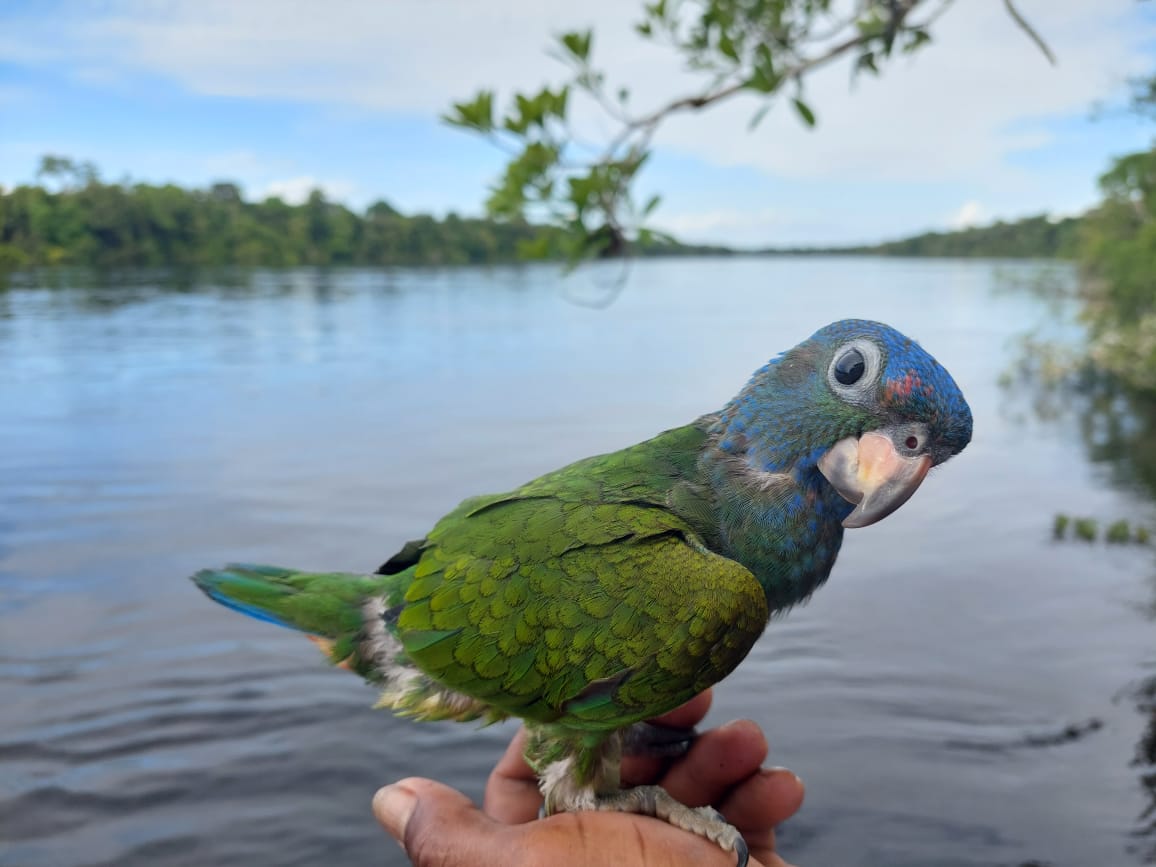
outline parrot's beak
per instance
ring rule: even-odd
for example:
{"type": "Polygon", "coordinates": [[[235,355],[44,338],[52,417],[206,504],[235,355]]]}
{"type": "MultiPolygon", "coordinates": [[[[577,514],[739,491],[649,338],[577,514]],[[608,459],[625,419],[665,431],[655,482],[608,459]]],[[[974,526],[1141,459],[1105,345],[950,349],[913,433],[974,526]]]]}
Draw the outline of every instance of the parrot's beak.
{"type": "Polygon", "coordinates": [[[890,437],[878,432],[869,432],[858,438],[850,437],[838,442],[819,459],[818,469],[841,496],[857,506],[842,523],[845,528],[865,527],[881,520],[896,510],[910,498],[925,478],[932,464],[931,456],[925,455],[904,456],[898,453],[890,437]]]}

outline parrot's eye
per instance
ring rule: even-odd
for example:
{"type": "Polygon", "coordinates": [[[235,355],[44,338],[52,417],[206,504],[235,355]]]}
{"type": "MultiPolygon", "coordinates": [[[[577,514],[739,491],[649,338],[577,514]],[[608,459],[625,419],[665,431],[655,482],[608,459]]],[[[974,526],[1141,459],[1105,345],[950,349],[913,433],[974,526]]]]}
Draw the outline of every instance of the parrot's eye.
{"type": "Polygon", "coordinates": [[[848,342],[837,349],[831,358],[827,372],[828,385],[843,399],[849,403],[866,406],[875,400],[874,390],[883,367],[884,360],[879,346],[871,340],[859,338],[848,342]]]}
{"type": "Polygon", "coordinates": [[[866,366],[865,360],[861,352],[857,349],[852,348],[841,355],[837,360],[833,368],[834,377],[842,385],[852,385],[860,380],[865,372],[866,366]]]}

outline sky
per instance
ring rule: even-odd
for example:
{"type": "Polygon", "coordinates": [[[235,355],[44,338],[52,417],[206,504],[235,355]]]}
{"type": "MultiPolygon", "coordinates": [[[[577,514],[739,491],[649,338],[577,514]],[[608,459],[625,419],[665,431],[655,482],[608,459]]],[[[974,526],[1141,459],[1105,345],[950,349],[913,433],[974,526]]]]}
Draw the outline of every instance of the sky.
{"type": "MultiPolygon", "coordinates": [[[[494,145],[438,121],[452,102],[489,87],[503,98],[565,79],[566,69],[548,51],[554,35],[570,28],[595,28],[594,58],[614,85],[627,85],[640,112],[702,87],[671,51],[643,42],[632,32],[642,0],[165,0],[0,0],[0,186],[33,182],[40,157],[48,153],[95,162],[104,178],[203,186],[222,179],[237,182],[250,199],[274,194],[298,202],[315,187],[356,209],[383,198],[403,212],[478,214],[505,157],[494,145]]],[[[1094,104],[1122,105],[1128,77],[1156,71],[1156,3],[1143,0],[1019,0],[1018,6],[1050,44],[1059,62],[1051,67],[1004,12],[1002,0],[956,0],[936,24],[931,46],[886,68],[882,77],[852,79],[846,62],[809,77],[805,91],[819,124],[809,131],[787,105],[776,104],[753,133],[747,127],[760,102],[745,96],[702,113],[677,117],[660,128],[639,192],[664,195],[653,222],[685,240],[753,246],[868,242],[1046,212],[1056,216],[1078,213],[1097,201],[1096,179],[1113,156],[1150,146],[1155,128],[1121,110],[1093,111],[1094,104]]],[[[591,106],[575,105],[583,136],[605,138],[615,128],[591,106]]]]}

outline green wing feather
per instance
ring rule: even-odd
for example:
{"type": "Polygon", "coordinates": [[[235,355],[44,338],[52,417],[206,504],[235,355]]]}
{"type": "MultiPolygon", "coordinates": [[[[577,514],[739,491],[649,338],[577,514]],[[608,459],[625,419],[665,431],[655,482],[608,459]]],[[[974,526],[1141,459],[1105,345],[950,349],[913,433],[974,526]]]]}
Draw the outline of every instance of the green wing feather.
{"type": "Polygon", "coordinates": [[[397,630],[411,660],[439,682],[516,716],[601,731],[668,711],[725,676],[743,659],[765,626],[769,614],[764,593],[753,575],[738,563],[710,552],[703,535],[687,517],[703,505],[693,484],[695,460],[706,433],[690,425],[620,452],[585,460],[538,479],[509,494],[468,500],[447,516],[429,534],[407,591],[397,630]]]}

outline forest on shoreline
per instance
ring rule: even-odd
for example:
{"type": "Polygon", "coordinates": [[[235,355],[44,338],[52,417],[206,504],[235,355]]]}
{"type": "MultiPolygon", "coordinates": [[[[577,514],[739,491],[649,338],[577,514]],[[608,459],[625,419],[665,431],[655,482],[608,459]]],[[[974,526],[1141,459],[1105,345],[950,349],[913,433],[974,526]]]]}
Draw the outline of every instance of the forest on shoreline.
{"type": "MultiPolygon", "coordinates": [[[[229,265],[274,267],[348,265],[463,265],[561,258],[562,230],[521,220],[404,214],[382,199],[359,213],[315,190],[301,204],[291,204],[276,196],[257,201],[246,200],[239,185],[221,181],[203,189],[133,182],[105,183],[93,165],[47,155],[42,160],[36,183],[0,190],[0,270],[62,265],[98,267],[211,266],[229,265]]],[[[637,256],[726,253],[724,248],[680,244],[656,235],[633,247],[637,256]]]]}
{"type": "MultiPolygon", "coordinates": [[[[0,271],[59,265],[99,267],[211,266],[226,265],[275,267],[345,265],[457,265],[564,259],[563,230],[520,220],[403,214],[387,201],[377,201],[359,213],[314,190],[304,202],[292,205],[277,197],[248,201],[237,184],[222,181],[203,189],[129,182],[104,182],[93,165],[47,155],[42,160],[36,183],[0,190],[0,271]]],[[[1080,218],[1055,221],[1044,215],[953,232],[930,233],[873,246],[736,249],[720,246],[687,244],[654,233],[630,248],[633,255],[852,254],[959,257],[1074,257],[1080,218]]]]}

